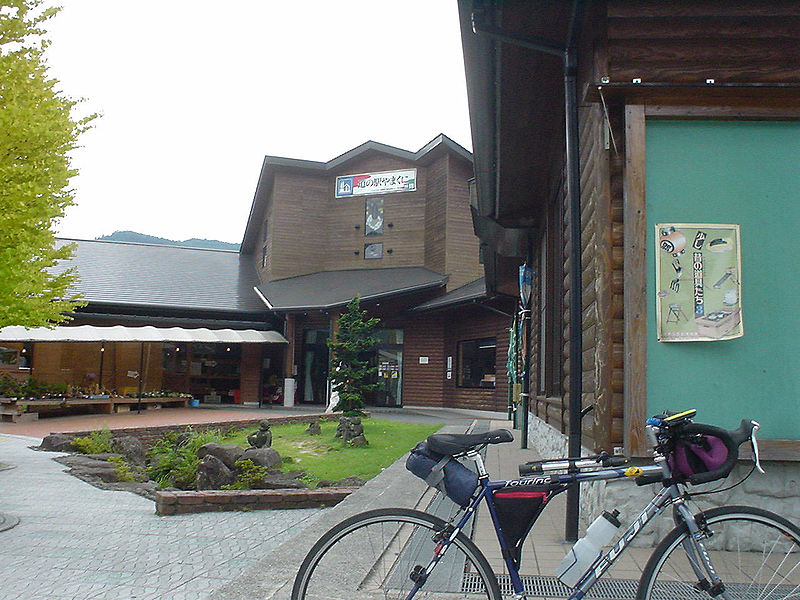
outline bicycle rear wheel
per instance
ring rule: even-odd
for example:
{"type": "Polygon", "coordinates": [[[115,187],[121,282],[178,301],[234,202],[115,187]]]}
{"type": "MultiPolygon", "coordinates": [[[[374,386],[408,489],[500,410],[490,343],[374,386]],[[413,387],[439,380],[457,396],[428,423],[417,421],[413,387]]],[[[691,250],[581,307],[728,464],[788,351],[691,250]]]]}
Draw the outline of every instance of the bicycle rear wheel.
{"type": "MultiPolygon", "coordinates": [[[[406,598],[415,585],[410,577],[416,566],[427,567],[434,555],[434,549],[439,541],[433,539],[447,524],[439,518],[418,511],[403,509],[379,509],[355,515],[330,530],[309,551],[297,574],[292,591],[292,600],[346,600],[406,598]]],[[[470,539],[460,533],[414,598],[484,598],[500,600],[501,594],[495,577],[486,559],[470,539]]]]}
{"type": "MultiPolygon", "coordinates": [[[[712,534],[703,540],[713,566],[725,587],[725,594],[717,597],[747,600],[776,600],[800,597],[800,529],[785,519],[771,512],[751,507],[732,506],[713,509],[702,513],[712,534]]],[[[709,592],[700,591],[697,578],[682,544],[689,538],[688,527],[683,523],[670,532],[659,545],[650,558],[642,575],[637,593],[637,600],[670,600],[710,598],[709,592]]]]}

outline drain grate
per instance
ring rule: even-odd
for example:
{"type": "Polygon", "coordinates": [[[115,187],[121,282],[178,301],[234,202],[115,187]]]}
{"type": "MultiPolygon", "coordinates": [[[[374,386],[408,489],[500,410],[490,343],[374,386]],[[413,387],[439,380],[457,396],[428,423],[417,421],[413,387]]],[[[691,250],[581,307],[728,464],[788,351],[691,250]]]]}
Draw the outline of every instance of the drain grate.
{"type": "MultiPolygon", "coordinates": [[[[554,577],[542,576],[521,576],[525,594],[530,597],[549,598],[566,598],[570,596],[571,590],[554,577]]],[[[597,581],[588,596],[600,600],[620,600],[635,597],[638,581],[632,580],[609,579],[597,581]]],[[[464,577],[462,590],[466,593],[475,593],[480,591],[483,587],[479,576],[468,572],[464,577]]],[[[508,575],[501,575],[497,578],[503,596],[513,596],[514,592],[511,580],[508,575]]]]}
{"type": "MultiPolygon", "coordinates": [[[[639,580],[613,579],[600,579],[587,594],[587,598],[602,600],[623,600],[635,598],[639,580]]],[[[554,577],[540,576],[520,576],[526,596],[533,598],[568,598],[572,591],[554,577]]],[[[749,584],[734,584],[725,585],[731,596],[745,600],[792,598],[797,597],[798,587],[790,585],[772,585],[766,598],[749,584]]],[[[658,582],[653,595],[656,598],[672,599],[677,598],[704,598],[691,589],[691,585],[678,582],[658,582]]],[[[467,593],[479,593],[484,589],[479,576],[473,573],[464,573],[462,592],[467,593]]],[[[514,596],[514,591],[510,577],[506,574],[497,577],[503,596],[514,596]]]]}

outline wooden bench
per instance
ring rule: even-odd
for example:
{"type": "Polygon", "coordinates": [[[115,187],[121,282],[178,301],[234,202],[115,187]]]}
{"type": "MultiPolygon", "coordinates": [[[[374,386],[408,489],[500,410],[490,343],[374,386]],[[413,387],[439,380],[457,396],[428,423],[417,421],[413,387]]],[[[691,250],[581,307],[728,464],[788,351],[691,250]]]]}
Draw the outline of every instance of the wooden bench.
{"type": "Polygon", "coordinates": [[[132,410],[134,406],[142,405],[149,408],[174,407],[187,407],[189,398],[163,397],[145,397],[141,398],[123,397],[107,398],[75,398],[53,399],[32,399],[0,398],[0,422],[27,422],[39,419],[39,411],[35,409],[68,409],[74,407],[90,407],[92,413],[109,414],[132,410]]]}

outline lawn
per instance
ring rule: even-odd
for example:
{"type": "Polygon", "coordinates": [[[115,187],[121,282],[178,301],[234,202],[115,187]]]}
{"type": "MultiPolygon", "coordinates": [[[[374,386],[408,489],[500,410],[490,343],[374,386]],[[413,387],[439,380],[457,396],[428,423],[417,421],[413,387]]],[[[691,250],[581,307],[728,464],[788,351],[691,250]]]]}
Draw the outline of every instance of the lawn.
{"type": "MultiPolygon", "coordinates": [[[[308,423],[276,425],[271,428],[273,434],[272,447],[284,457],[284,471],[306,471],[308,481],[312,485],[321,479],[336,480],[349,476],[356,476],[366,479],[372,478],[407,452],[418,442],[440,429],[442,425],[423,425],[369,418],[363,418],[362,422],[369,445],[365,447],[351,447],[335,438],[338,419],[320,422],[322,435],[310,435],[305,433],[308,423]]],[[[255,428],[247,430],[225,442],[248,446],[246,436],[255,428]]]]}

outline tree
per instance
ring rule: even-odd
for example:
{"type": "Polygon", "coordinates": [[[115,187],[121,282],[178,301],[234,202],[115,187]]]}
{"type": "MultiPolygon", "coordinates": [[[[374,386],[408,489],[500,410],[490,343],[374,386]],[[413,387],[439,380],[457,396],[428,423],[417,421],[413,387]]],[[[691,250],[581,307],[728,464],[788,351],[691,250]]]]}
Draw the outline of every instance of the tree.
{"type": "Polygon", "coordinates": [[[328,341],[330,352],[330,364],[329,377],[333,388],[339,394],[339,402],[334,410],[343,412],[345,416],[355,416],[363,414],[361,410],[365,405],[364,400],[365,394],[375,390],[378,384],[372,382],[372,378],[378,367],[370,366],[369,361],[364,358],[365,353],[374,349],[378,341],[373,335],[375,329],[380,322],[379,318],[367,318],[367,312],[361,310],[359,297],[355,296],[339,318],[339,327],[334,339],[328,341]]]}
{"type": "Polygon", "coordinates": [[[71,168],[69,153],[77,147],[77,139],[96,115],[74,120],[70,114],[78,102],[66,97],[56,88],[58,81],[48,76],[44,53],[48,45],[42,25],[60,10],[42,7],[43,0],[0,0],[0,327],[11,325],[38,326],[62,322],[70,318],[66,313],[82,305],[78,297],[69,291],[76,276],[71,270],[54,271],[59,262],[72,256],[73,248],[69,244],[56,249],[53,227],[68,206],[74,204],[73,191],[67,186],[77,170],[71,168]]]}

